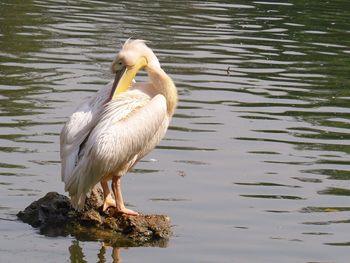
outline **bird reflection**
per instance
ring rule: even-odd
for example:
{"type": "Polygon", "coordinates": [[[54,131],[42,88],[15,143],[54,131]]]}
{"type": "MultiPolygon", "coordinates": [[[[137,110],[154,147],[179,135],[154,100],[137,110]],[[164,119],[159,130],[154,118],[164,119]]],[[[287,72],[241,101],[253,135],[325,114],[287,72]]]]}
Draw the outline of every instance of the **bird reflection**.
{"type": "MultiPolygon", "coordinates": [[[[72,244],[69,248],[70,258],[70,262],[73,263],[87,263],[82,248],[77,240],[72,240],[72,244]]],[[[107,262],[106,257],[106,252],[108,245],[102,241],[101,246],[101,247],[97,256],[98,258],[98,263],[105,263],[107,262]]],[[[113,263],[119,263],[121,262],[120,249],[119,247],[112,247],[112,255],[113,263]]]]}
{"type": "Polygon", "coordinates": [[[69,248],[70,256],[70,262],[73,263],[83,263],[88,262],[83,258],[85,257],[83,253],[82,249],[79,244],[79,241],[74,240],[73,242],[72,240],[72,244],[69,248]]]}

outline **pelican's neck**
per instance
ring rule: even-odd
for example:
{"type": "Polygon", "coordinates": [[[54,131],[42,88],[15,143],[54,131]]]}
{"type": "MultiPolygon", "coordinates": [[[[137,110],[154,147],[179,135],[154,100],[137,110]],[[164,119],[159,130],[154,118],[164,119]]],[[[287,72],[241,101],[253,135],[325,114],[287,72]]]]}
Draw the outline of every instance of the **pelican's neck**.
{"type": "Polygon", "coordinates": [[[177,101],[177,90],[171,78],[158,66],[149,66],[147,69],[148,74],[152,84],[153,84],[154,90],[156,94],[161,94],[166,98],[167,104],[167,111],[170,118],[174,113],[176,107],[177,101]]]}

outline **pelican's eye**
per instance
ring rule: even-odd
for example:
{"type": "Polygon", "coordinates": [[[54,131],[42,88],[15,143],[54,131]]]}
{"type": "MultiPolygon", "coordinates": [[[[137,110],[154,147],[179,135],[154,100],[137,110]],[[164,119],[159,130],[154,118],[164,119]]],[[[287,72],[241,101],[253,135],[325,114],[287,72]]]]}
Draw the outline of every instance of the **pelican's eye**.
{"type": "Polygon", "coordinates": [[[121,70],[122,70],[123,66],[124,66],[121,60],[118,60],[114,62],[112,66],[112,71],[115,73],[121,70]]]}
{"type": "Polygon", "coordinates": [[[118,70],[120,70],[123,66],[123,64],[121,60],[118,60],[116,64],[118,70]]]}

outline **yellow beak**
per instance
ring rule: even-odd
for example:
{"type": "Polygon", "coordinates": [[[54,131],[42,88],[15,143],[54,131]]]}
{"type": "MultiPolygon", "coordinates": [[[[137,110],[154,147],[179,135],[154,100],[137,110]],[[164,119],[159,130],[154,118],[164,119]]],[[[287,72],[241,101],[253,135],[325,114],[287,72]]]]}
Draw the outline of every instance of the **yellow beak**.
{"type": "Polygon", "coordinates": [[[141,57],[134,66],[125,66],[119,71],[116,74],[115,80],[113,84],[112,90],[113,94],[111,99],[113,100],[119,94],[126,91],[131,85],[132,81],[135,77],[138,71],[145,67],[147,65],[147,61],[145,57],[141,57]]]}

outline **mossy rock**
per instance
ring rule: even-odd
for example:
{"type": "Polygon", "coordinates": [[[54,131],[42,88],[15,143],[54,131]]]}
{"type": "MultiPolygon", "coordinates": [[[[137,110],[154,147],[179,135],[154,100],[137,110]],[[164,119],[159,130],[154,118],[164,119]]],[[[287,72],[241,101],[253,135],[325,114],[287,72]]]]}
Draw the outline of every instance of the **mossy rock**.
{"type": "Polygon", "coordinates": [[[115,214],[113,208],[109,208],[107,212],[102,212],[101,208],[103,200],[101,190],[96,187],[92,192],[86,203],[85,208],[81,211],[76,211],[72,206],[69,198],[56,192],[49,192],[43,197],[32,203],[22,211],[17,214],[18,218],[24,222],[40,230],[40,233],[49,236],[66,236],[71,235],[75,237],[79,240],[100,240],[112,246],[124,247],[139,246],[156,246],[165,247],[172,233],[170,223],[170,218],[165,215],[146,215],[132,216],[119,214],[115,214]]]}

